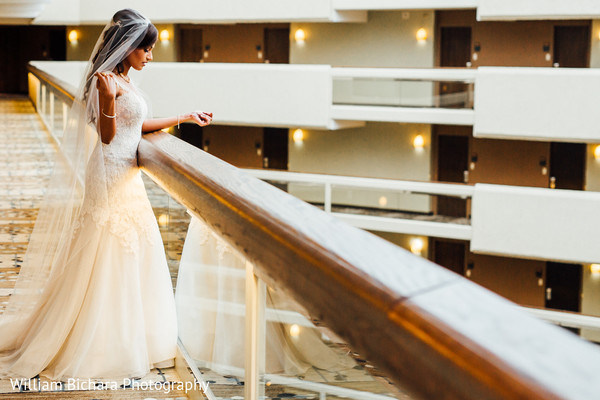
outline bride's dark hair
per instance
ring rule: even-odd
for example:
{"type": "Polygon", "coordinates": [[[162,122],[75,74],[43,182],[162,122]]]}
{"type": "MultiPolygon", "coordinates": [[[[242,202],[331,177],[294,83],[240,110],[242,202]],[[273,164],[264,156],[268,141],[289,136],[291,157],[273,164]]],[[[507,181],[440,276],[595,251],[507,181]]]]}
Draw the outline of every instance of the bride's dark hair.
{"type": "Polygon", "coordinates": [[[154,44],[158,38],[158,32],[157,28],[138,12],[132,9],[124,9],[115,13],[112,19],[112,23],[103,31],[102,40],[91,60],[92,66],[86,80],[86,85],[83,99],[87,99],[93,75],[99,70],[103,63],[117,51],[123,53],[116,65],[117,72],[121,73],[124,69],[122,64],[125,59],[133,50],[150,46],[154,44]],[[134,43],[127,49],[122,49],[121,46],[126,42],[134,43]],[[140,32],[139,30],[140,24],[147,24],[146,30],[140,32]],[[134,34],[139,37],[132,38],[134,34]]]}
{"type": "MultiPolygon", "coordinates": [[[[105,50],[102,46],[93,58],[93,62],[95,63],[100,53],[105,52],[109,54],[121,43],[123,38],[129,33],[130,29],[127,29],[127,25],[133,21],[143,17],[136,11],[131,9],[124,9],[119,11],[113,16],[112,20],[115,24],[108,29],[104,34],[103,41],[106,45],[108,42],[109,48],[105,50]]],[[[152,45],[158,40],[158,32],[156,27],[150,23],[147,28],[143,38],[136,48],[144,48],[152,45]]],[[[124,59],[117,64],[117,69],[119,73],[123,72],[122,62],[124,59]]]]}

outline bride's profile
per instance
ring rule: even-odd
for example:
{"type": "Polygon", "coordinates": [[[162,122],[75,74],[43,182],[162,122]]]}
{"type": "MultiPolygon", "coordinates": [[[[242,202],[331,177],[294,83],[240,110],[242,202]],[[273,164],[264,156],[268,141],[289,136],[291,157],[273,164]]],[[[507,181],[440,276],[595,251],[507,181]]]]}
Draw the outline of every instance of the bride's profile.
{"type": "Polygon", "coordinates": [[[129,78],[129,69],[142,70],[151,59],[158,32],[150,21],[135,10],[125,9],[117,12],[105,27],[95,46],[70,111],[68,123],[62,137],[52,176],[43,200],[19,277],[4,314],[0,316],[0,377],[31,378],[39,374],[55,380],[71,378],[90,378],[117,379],[143,376],[153,368],[172,366],[176,348],[177,326],[173,290],[160,234],[137,164],[137,147],[143,133],[156,131],[190,121],[204,127],[212,122],[212,114],[198,111],[167,118],[151,119],[145,97],[129,78]]]}

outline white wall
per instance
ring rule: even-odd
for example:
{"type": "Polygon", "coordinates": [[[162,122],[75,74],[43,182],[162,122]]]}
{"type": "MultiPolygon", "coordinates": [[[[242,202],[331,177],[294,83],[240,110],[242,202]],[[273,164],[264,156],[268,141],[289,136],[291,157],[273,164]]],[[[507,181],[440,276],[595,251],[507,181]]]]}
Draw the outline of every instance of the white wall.
{"type": "MultiPolygon", "coordinates": [[[[581,314],[600,316],[600,275],[592,275],[589,265],[583,265],[583,284],[582,291],[581,314]]],[[[586,339],[600,342],[600,330],[582,329],[581,335],[586,339]]]]}
{"type": "Polygon", "coordinates": [[[600,262],[600,251],[598,230],[600,226],[600,193],[593,192],[521,187],[498,185],[476,184],[472,202],[472,222],[473,236],[471,242],[471,251],[477,253],[503,255],[534,259],[589,263],[600,262]]]}
{"type": "Polygon", "coordinates": [[[596,69],[480,67],[477,72],[475,84],[475,113],[474,136],[479,137],[532,140],[578,142],[600,142],[600,114],[598,110],[598,93],[600,93],[600,70],[596,69]]]}
{"type": "Polygon", "coordinates": [[[479,20],[521,20],[544,19],[574,19],[578,18],[585,19],[596,18],[600,17],[600,2],[593,0],[525,0],[478,0],[479,4],[477,8],[479,20]]]}
{"type": "Polygon", "coordinates": [[[290,26],[292,38],[299,27],[305,31],[306,37],[304,44],[300,44],[292,40],[290,48],[290,64],[328,64],[334,66],[361,67],[395,67],[428,68],[434,66],[434,13],[430,11],[412,11],[408,12],[388,11],[375,11],[368,14],[369,18],[367,24],[352,24],[344,23],[328,24],[294,23],[290,26]],[[415,37],[417,30],[423,27],[428,31],[429,35],[427,41],[423,43],[418,42],[415,37]],[[403,19],[403,14],[409,15],[407,19],[403,19]]]}
{"type": "Polygon", "coordinates": [[[54,4],[49,5],[36,20],[37,24],[51,23],[74,24],[105,24],[117,10],[127,7],[137,9],[154,22],[163,22],[167,23],[178,22],[203,23],[234,22],[285,21],[335,21],[339,20],[364,21],[366,13],[360,11],[339,13],[333,10],[329,1],[317,0],[236,0],[222,1],[200,0],[178,0],[167,2],[159,0],[130,0],[125,3],[120,0],[106,0],[99,2],[84,0],[54,0],[54,4]]]}
{"type": "MultiPolygon", "coordinates": [[[[363,128],[348,129],[337,131],[323,131],[307,130],[303,141],[299,144],[294,142],[290,135],[289,156],[289,169],[296,172],[321,173],[365,177],[417,180],[430,180],[430,167],[431,125],[417,124],[378,123],[369,123],[363,128]],[[420,151],[414,149],[413,140],[418,133],[425,137],[425,148],[420,151]]],[[[380,207],[379,198],[385,195],[387,202],[385,208],[426,212],[430,211],[429,197],[422,195],[390,194],[377,191],[367,191],[349,190],[345,188],[333,191],[333,201],[344,204],[380,207]]],[[[291,193],[307,201],[323,202],[323,187],[309,187],[305,185],[291,185],[291,193]]]]}

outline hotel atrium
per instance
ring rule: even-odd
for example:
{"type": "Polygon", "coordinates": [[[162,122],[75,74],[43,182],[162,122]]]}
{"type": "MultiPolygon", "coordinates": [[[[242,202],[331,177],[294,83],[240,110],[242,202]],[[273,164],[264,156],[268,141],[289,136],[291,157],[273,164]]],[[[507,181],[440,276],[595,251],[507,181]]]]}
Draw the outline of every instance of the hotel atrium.
{"type": "Polygon", "coordinates": [[[350,398],[359,400],[458,399],[600,399],[600,244],[600,2],[532,0],[179,0],[165,1],[0,0],[0,314],[8,307],[56,157],[64,152],[63,137],[78,87],[99,35],[116,10],[130,6],[150,19],[160,34],[146,68],[128,74],[148,99],[152,118],[165,118],[196,109],[213,112],[213,123],[205,128],[188,122],[141,136],[137,160],[163,240],[176,300],[179,338],[175,365],[112,387],[110,380],[94,379],[91,385],[74,386],[41,378],[15,384],[0,378],[0,399],[67,398],[80,399],[155,398],[229,400],[350,398]]]}

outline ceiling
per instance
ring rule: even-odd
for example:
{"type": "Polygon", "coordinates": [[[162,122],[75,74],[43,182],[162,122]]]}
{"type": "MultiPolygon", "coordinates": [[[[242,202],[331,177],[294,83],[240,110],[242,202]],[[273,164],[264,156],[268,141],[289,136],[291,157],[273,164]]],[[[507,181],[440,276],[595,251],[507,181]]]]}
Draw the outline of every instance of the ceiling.
{"type": "Polygon", "coordinates": [[[28,24],[41,13],[47,3],[48,3],[52,0],[0,0],[0,24],[28,24]]]}

